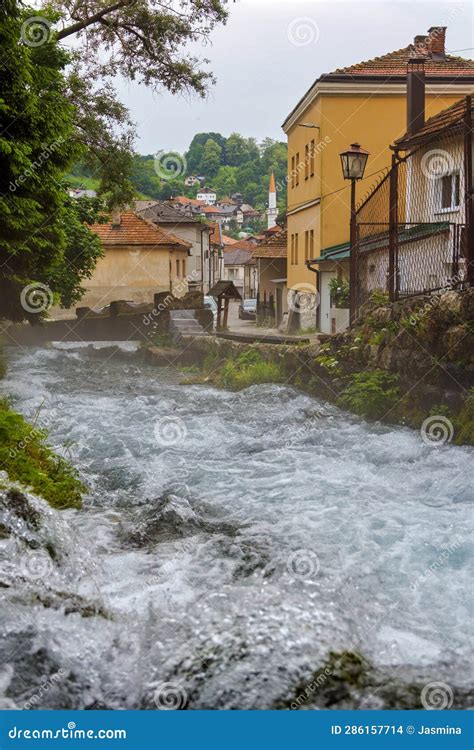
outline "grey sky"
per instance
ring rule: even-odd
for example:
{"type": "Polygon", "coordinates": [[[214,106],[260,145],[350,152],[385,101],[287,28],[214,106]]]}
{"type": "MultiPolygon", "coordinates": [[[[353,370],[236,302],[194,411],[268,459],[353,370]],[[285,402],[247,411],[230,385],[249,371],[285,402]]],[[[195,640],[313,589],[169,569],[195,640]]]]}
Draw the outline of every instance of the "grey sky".
{"type": "MultiPolygon", "coordinates": [[[[153,94],[143,86],[120,85],[120,94],[138,125],[138,150],[142,153],[154,153],[159,149],[185,151],[194,133],[213,130],[228,135],[234,131],[261,139],[267,136],[284,140],[281,124],[298,99],[320,74],[406,46],[416,34],[425,34],[430,26],[443,25],[448,27],[446,45],[449,51],[474,47],[472,3],[447,0],[436,2],[417,0],[396,3],[383,0],[344,2],[337,0],[239,0],[230,4],[230,17],[226,26],[218,28],[212,35],[212,45],[198,48],[196,53],[211,60],[210,68],[219,79],[206,100],[153,94]]],[[[459,52],[459,56],[474,57],[474,50],[459,52]]]]}

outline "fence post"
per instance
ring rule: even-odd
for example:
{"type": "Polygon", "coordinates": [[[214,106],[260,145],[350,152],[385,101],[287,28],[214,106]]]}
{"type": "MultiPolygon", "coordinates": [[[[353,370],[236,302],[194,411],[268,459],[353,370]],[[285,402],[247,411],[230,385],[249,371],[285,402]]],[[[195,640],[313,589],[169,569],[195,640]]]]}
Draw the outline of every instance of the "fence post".
{"type": "Polygon", "coordinates": [[[467,281],[469,286],[474,287],[474,227],[473,204],[474,199],[473,194],[474,187],[473,176],[473,147],[472,124],[472,96],[466,96],[466,102],[464,146],[465,166],[465,210],[466,240],[465,247],[467,271],[467,281]]]}
{"type": "Polygon", "coordinates": [[[392,154],[392,165],[390,175],[389,214],[389,255],[388,286],[389,300],[392,302],[398,299],[398,277],[397,268],[398,264],[397,253],[398,229],[398,159],[397,154],[392,154]]]}

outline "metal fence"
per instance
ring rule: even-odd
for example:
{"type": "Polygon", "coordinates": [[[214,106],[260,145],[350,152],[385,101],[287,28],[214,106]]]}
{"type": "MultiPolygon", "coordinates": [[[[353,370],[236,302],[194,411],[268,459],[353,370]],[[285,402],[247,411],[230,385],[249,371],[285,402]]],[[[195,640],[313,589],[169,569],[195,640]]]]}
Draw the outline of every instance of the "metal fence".
{"type": "Polygon", "coordinates": [[[359,206],[356,213],[356,280],[357,308],[364,304],[375,291],[388,292],[392,300],[448,288],[457,288],[472,284],[472,268],[468,262],[474,255],[466,227],[467,219],[472,216],[472,163],[468,164],[472,146],[472,129],[466,129],[465,119],[424,141],[414,150],[404,155],[394,154],[391,168],[359,206]]]}

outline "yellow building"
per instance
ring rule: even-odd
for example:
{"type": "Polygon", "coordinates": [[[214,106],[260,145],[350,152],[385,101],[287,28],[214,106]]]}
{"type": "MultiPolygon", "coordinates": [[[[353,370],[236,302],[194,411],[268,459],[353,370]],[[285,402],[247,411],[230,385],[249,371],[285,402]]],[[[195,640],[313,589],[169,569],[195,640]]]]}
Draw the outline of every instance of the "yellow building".
{"type": "Polygon", "coordinates": [[[132,211],[115,212],[110,222],[91,226],[91,230],[100,238],[104,253],[98,261],[91,278],[83,280],[83,286],[86,291],[81,300],[81,305],[92,307],[101,307],[115,300],[126,300],[141,303],[153,301],[154,293],[171,291],[177,297],[183,297],[188,291],[187,263],[191,244],[171,233],[140,217],[132,211]]]}
{"type": "Polygon", "coordinates": [[[434,27],[424,36],[416,36],[413,44],[375,59],[322,75],[305,94],[285,120],[283,128],[288,138],[288,253],[287,278],[290,307],[313,310],[314,305],[295,303],[294,297],[320,295],[317,317],[311,312],[311,320],[300,320],[303,327],[316,324],[325,332],[331,332],[347,323],[348,318],[332,312],[328,283],[335,276],[348,277],[350,193],[350,184],[343,179],[339,154],[356,141],[370,152],[365,178],[358,185],[358,199],[362,198],[376,180],[376,174],[391,164],[390,144],[405,133],[407,128],[406,77],[408,61],[417,55],[425,59],[426,87],[426,118],[432,116],[474,90],[474,61],[449,55],[445,51],[445,27],[434,27]],[[306,266],[308,261],[327,257],[326,262],[314,264],[317,274],[306,266]]]}

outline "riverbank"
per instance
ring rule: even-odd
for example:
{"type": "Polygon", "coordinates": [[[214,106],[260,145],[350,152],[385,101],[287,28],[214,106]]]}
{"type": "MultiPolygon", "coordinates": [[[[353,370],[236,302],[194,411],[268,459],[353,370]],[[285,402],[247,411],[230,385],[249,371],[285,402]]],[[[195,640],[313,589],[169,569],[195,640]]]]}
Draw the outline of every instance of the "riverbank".
{"type": "MultiPolygon", "coordinates": [[[[375,298],[366,308],[356,326],[349,331],[333,336],[320,335],[318,343],[291,345],[256,343],[251,345],[212,337],[185,340],[182,351],[187,363],[194,361],[202,370],[202,376],[193,381],[236,389],[263,382],[287,383],[316,396],[323,398],[366,419],[424,429],[428,439],[448,441],[460,445],[474,445],[474,290],[416,298],[391,305],[383,298],[375,298]]],[[[147,355],[150,362],[159,357],[159,353],[151,351],[147,355]]]]}

